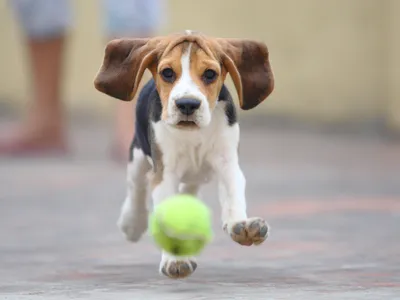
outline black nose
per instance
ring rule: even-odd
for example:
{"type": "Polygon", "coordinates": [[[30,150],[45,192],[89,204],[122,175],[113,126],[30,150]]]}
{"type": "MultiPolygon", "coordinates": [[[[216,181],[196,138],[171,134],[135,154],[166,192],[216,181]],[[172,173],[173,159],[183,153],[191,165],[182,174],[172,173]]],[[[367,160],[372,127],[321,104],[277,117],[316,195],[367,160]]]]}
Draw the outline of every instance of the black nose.
{"type": "Polygon", "coordinates": [[[199,108],[201,103],[200,101],[192,98],[183,98],[176,100],[176,106],[178,107],[182,114],[189,115],[193,114],[195,110],[199,108]]]}

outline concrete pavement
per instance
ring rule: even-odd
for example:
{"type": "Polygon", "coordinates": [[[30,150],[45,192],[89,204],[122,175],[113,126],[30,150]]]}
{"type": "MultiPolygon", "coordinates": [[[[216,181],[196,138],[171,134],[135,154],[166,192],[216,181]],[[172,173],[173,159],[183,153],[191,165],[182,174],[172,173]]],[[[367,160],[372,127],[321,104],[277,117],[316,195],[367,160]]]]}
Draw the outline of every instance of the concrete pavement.
{"type": "Polygon", "coordinates": [[[17,159],[0,158],[0,299],[194,299],[400,299],[400,144],[372,137],[272,129],[243,125],[240,154],[242,167],[247,179],[248,215],[265,217],[271,226],[271,236],[262,246],[246,248],[235,244],[220,230],[218,199],[214,183],[204,188],[203,198],[214,210],[215,239],[198,259],[198,270],[189,278],[178,282],[158,275],[159,252],[148,236],[137,244],[127,243],[115,225],[125,192],[125,167],[109,162],[107,154],[111,133],[97,124],[76,126],[72,132],[75,155],[67,158],[17,159]]]}

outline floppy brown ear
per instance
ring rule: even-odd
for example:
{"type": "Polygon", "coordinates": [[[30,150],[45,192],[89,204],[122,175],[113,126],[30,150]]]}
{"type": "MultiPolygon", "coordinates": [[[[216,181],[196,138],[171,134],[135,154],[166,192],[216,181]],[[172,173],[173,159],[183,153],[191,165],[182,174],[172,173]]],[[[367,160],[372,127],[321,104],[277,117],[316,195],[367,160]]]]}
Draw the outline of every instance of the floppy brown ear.
{"type": "Polygon", "coordinates": [[[109,42],[106,47],[102,65],[94,80],[94,85],[97,90],[110,96],[125,101],[131,101],[135,95],[138,86],[145,70],[154,60],[156,56],[154,46],[149,43],[150,39],[117,39],[109,42]]]}
{"type": "Polygon", "coordinates": [[[254,108],[268,97],[274,89],[274,76],[270,65],[268,47],[264,44],[256,41],[236,39],[218,39],[219,44],[222,46],[223,55],[222,59],[224,64],[231,76],[239,96],[240,105],[243,110],[248,110],[254,108]]]}

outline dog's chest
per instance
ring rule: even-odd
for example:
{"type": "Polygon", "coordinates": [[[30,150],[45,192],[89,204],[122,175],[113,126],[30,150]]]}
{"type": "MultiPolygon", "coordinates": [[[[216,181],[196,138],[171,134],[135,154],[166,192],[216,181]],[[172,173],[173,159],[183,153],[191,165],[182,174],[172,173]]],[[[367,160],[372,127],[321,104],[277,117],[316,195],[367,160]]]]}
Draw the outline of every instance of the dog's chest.
{"type": "Polygon", "coordinates": [[[215,124],[211,124],[211,126],[205,129],[189,131],[179,130],[168,128],[161,124],[154,124],[155,137],[157,144],[161,151],[163,158],[164,168],[174,172],[179,178],[181,182],[188,183],[196,183],[198,184],[205,183],[212,179],[212,169],[209,162],[212,155],[214,155],[213,151],[218,143],[218,137],[220,134],[220,128],[215,124]]]}
{"type": "Polygon", "coordinates": [[[204,183],[210,181],[211,172],[211,168],[208,162],[208,158],[210,154],[210,150],[212,149],[212,141],[205,141],[201,144],[178,140],[175,149],[177,151],[170,156],[171,167],[176,170],[176,174],[179,176],[181,181],[187,183],[204,183]]]}

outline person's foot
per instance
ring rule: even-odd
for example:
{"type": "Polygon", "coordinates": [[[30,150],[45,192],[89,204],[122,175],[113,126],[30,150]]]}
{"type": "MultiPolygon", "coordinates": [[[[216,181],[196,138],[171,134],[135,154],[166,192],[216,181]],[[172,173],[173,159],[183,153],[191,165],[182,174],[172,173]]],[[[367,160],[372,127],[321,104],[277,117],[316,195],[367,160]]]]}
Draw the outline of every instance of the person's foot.
{"type": "Polygon", "coordinates": [[[59,155],[64,155],[68,152],[66,142],[64,136],[59,130],[54,130],[54,128],[39,128],[36,126],[25,126],[16,129],[14,128],[8,128],[1,132],[0,139],[0,156],[36,156],[59,155]]]}

